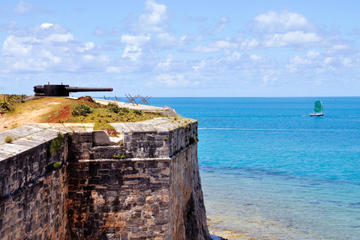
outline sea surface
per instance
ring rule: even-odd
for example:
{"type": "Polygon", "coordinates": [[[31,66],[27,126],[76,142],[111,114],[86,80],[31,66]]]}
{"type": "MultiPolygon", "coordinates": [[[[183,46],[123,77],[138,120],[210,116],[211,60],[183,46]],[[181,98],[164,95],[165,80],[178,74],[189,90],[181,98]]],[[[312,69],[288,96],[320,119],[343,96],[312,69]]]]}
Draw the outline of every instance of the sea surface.
{"type": "Polygon", "coordinates": [[[360,98],[323,97],[321,98],[154,98],[150,101],[152,105],[173,107],[181,116],[197,119],[199,123],[199,165],[210,231],[232,239],[287,239],[308,240],[333,239],[360,240],[360,98]],[[323,100],[325,117],[309,117],[316,99],[323,100]]]}

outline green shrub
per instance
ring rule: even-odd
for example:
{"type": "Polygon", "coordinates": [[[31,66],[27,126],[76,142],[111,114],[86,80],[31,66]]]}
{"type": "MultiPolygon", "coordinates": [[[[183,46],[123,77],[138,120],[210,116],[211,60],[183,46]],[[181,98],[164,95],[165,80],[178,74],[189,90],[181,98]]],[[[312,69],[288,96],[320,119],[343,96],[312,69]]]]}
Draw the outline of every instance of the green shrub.
{"type": "Polygon", "coordinates": [[[80,105],[75,106],[72,112],[72,115],[75,116],[86,116],[94,111],[88,106],[84,104],[80,104],[80,105]]]}
{"type": "Polygon", "coordinates": [[[126,158],[125,154],[120,154],[122,155],[118,154],[114,154],[113,157],[115,159],[125,159],[126,158]]]}
{"type": "Polygon", "coordinates": [[[133,110],[135,114],[140,115],[140,116],[143,115],[143,112],[139,110],[133,110]]]}
{"type": "Polygon", "coordinates": [[[119,108],[122,110],[120,111],[124,113],[128,113],[131,111],[127,108],[119,108]]]}
{"type": "Polygon", "coordinates": [[[5,112],[10,112],[14,111],[14,107],[10,104],[12,103],[6,102],[1,102],[0,105],[0,110],[4,111],[5,112]]]}
{"type": "Polygon", "coordinates": [[[118,105],[111,103],[110,102],[107,106],[107,107],[109,110],[110,111],[114,113],[118,113],[122,110],[121,109],[118,105]]]}
{"type": "Polygon", "coordinates": [[[107,109],[111,112],[118,114],[121,113],[126,114],[124,113],[128,113],[131,111],[127,108],[119,107],[119,106],[113,103],[109,103],[107,106],[107,109]]]}
{"type": "Polygon", "coordinates": [[[7,136],[4,141],[6,142],[4,143],[10,143],[8,144],[12,143],[14,139],[10,136],[7,136]]]}
{"type": "Polygon", "coordinates": [[[55,162],[53,165],[54,170],[55,169],[59,168],[62,164],[62,162],[60,161],[55,162]]]}
{"type": "Polygon", "coordinates": [[[51,143],[50,148],[50,152],[52,156],[54,156],[60,153],[62,145],[64,141],[64,136],[60,133],[58,133],[57,138],[54,139],[51,143]]]}

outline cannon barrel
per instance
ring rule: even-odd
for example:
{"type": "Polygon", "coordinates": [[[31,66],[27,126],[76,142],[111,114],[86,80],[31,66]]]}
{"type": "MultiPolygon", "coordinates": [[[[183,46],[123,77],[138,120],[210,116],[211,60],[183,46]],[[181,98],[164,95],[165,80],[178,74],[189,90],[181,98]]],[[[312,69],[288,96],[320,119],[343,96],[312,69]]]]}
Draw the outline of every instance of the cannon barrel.
{"type": "Polygon", "coordinates": [[[35,97],[36,96],[69,96],[70,91],[71,92],[92,92],[109,91],[113,91],[113,89],[111,88],[90,88],[72,87],[68,86],[70,85],[66,85],[60,84],[62,85],[55,85],[49,84],[47,85],[40,85],[34,86],[35,97]]]}
{"type": "Polygon", "coordinates": [[[92,92],[109,91],[113,91],[113,88],[90,88],[74,87],[66,87],[64,88],[70,92],[92,92]]]}

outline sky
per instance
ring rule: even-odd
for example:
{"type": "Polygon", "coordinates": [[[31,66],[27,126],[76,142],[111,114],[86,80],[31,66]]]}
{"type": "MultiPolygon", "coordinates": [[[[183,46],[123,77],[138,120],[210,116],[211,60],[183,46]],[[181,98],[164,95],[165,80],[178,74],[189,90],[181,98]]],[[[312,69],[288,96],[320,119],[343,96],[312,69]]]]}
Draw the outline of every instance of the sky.
{"type": "Polygon", "coordinates": [[[137,94],[156,97],[279,97],[320,96],[359,96],[360,84],[360,1],[319,1],[254,0],[250,1],[230,0],[213,1],[205,0],[189,1],[138,0],[126,1],[113,0],[93,1],[88,0],[56,1],[35,0],[31,1],[0,0],[0,93],[32,94],[34,85],[50,83],[84,87],[111,87],[115,90],[106,96],[123,96],[127,94],[137,94]]]}

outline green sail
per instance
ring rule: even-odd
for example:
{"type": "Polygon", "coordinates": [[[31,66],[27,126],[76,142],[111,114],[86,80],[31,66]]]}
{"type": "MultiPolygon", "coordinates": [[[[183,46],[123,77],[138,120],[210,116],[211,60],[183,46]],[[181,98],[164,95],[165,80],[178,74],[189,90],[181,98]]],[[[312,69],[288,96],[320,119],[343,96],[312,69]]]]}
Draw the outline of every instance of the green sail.
{"type": "Polygon", "coordinates": [[[316,100],[318,101],[315,101],[314,110],[315,113],[321,113],[323,110],[323,105],[321,101],[320,100],[316,100]]]}

